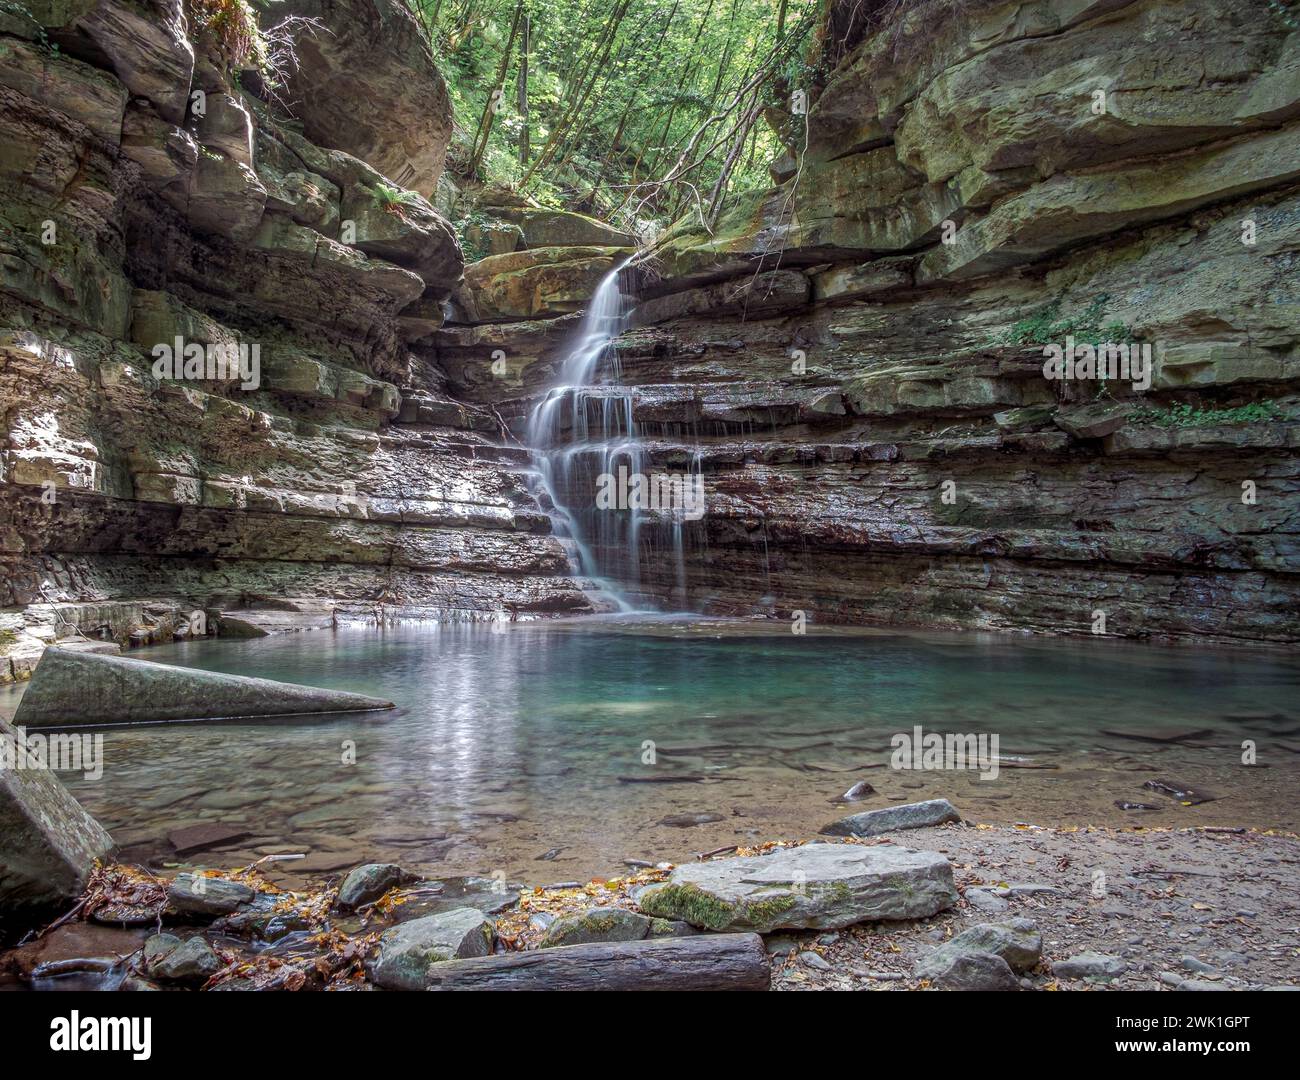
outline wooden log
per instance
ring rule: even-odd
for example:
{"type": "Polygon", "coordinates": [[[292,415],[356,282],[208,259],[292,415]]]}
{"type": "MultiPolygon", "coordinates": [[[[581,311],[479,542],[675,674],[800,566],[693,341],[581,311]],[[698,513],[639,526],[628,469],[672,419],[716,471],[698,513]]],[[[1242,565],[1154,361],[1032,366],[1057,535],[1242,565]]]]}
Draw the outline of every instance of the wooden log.
{"type": "Polygon", "coordinates": [[[428,990],[486,991],[507,990],[533,991],[562,990],[599,991],[769,990],[770,964],[761,937],[750,932],[608,943],[581,944],[436,963],[431,966],[426,976],[428,990]]]}

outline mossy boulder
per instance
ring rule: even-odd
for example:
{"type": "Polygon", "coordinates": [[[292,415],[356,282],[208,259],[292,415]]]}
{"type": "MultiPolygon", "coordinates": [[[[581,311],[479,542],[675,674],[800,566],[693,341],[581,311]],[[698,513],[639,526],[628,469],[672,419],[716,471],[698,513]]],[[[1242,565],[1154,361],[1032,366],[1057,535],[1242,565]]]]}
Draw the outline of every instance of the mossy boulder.
{"type": "Polygon", "coordinates": [[[762,856],[725,859],[678,867],[665,883],[650,886],[638,893],[637,902],[642,913],[666,919],[680,919],[697,927],[717,931],[753,931],[765,933],[778,929],[834,929],[865,921],[925,918],[953,905],[957,900],[950,862],[940,854],[890,846],[867,847],[858,845],[812,844],[762,856]]]}
{"type": "Polygon", "coordinates": [[[539,944],[539,948],[606,942],[640,940],[648,936],[652,925],[650,918],[624,908],[608,907],[593,907],[574,915],[560,918],[551,924],[539,944]]]}

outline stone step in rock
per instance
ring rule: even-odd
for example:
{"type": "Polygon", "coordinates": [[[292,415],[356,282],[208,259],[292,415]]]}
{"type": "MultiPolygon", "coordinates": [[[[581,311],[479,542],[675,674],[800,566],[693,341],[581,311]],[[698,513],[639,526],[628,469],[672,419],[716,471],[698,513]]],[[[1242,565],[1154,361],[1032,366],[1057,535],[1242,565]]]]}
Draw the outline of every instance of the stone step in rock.
{"type": "Polygon", "coordinates": [[[28,736],[0,719],[0,911],[20,921],[47,908],[66,905],[82,892],[95,860],[104,858],[114,847],[111,837],[68,791],[48,767],[24,767],[36,762],[27,756],[28,736]]]}
{"type": "Polygon", "coordinates": [[[759,991],[770,989],[770,963],[758,934],[739,933],[564,946],[444,962],[430,967],[424,985],[428,990],[620,991],[726,990],[759,991]]]}
{"type": "Polygon", "coordinates": [[[865,811],[843,818],[819,830],[824,835],[854,837],[868,837],[899,830],[925,827],[960,821],[960,814],[950,802],[944,798],[865,811]]]}
{"type": "Polygon", "coordinates": [[[716,931],[755,931],[763,934],[778,929],[835,929],[865,921],[925,918],[954,905],[957,900],[951,865],[943,855],[888,845],[870,846],[822,843],[781,850],[765,856],[731,858],[679,866],[666,882],[649,886],[637,893],[636,902],[643,913],[669,919],[680,919],[698,927],[716,931]]]}
{"type": "Polygon", "coordinates": [[[243,718],[383,710],[393,708],[393,703],[364,695],[262,679],[172,666],[128,658],[74,652],[52,647],[44,653],[15,715],[15,723],[29,728],[225,718],[243,718]]]}

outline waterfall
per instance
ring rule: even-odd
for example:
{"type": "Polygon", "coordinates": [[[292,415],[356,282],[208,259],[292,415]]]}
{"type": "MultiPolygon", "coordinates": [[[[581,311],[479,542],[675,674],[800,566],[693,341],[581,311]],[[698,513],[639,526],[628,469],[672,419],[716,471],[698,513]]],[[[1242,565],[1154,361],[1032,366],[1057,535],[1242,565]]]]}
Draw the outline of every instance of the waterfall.
{"type": "MultiPolygon", "coordinates": [[[[627,326],[629,310],[619,286],[620,274],[631,258],[607,274],[599,283],[577,332],[575,344],[562,363],[557,382],[536,405],[529,416],[526,438],[534,460],[540,501],[551,514],[556,534],[570,547],[579,575],[592,579],[621,612],[637,610],[627,592],[643,594],[641,557],[654,558],[669,574],[656,576],[670,590],[678,611],[687,608],[686,522],[681,511],[643,508],[603,509],[597,506],[596,493],[599,477],[646,476],[650,459],[634,414],[636,391],[622,385],[622,372],[612,343],[627,326]]],[[[686,474],[699,480],[701,453],[694,451],[686,474]]]]}
{"type": "Polygon", "coordinates": [[[639,516],[636,512],[597,510],[594,493],[600,474],[616,474],[620,464],[630,472],[641,472],[642,456],[633,418],[634,395],[630,389],[597,383],[602,362],[611,353],[610,345],[627,324],[627,303],[619,287],[619,275],[625,261],[600,280],[577,333],[576,343],[563,362],[557,384],[534,407],[527,425],[527,442],[532,451],[542,494],[551,512],[557,535],[570,542],[580,575],[592,578],[622,611],[633,610],[616,581],[639,581],[639,516]]]}

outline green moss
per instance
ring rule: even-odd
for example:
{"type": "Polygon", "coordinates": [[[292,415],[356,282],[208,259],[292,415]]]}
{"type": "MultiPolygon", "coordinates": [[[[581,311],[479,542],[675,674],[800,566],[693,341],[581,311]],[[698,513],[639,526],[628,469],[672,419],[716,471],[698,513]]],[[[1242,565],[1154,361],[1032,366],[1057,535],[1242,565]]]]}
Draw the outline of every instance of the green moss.
{"type": "Polygon", "coordinates": [[[646,895],[640,903],[641,910],[646,914],[682,919],[694,925],[716,930],[724,929],[733,923],[736,909],[693,885],[669,884],[646,895]]]}
{"type": "Polygon", "coordinates": [[[795,897],[790,894],[785,894],[749,903],[744,906],[743,917],[746,922],[754,926],[767,926],[773,923],[780,915],[794,907],[796,903],[795,897]]]}
{"type": "Polygon", "coordinates": [[[836,903],[846,902],[852,899],[852,891],[846,882],[836,881],[825,885],[819,892],[819,899],[828,899],[836,903]]]}
{"type": "Polygon", "coordinates": [[[889,879],[888,884],[893,888],[909,898],[913,896],[915,891],[910,882],[904,878],[895,876],[889,879]]]}
{"type": "Polygon", "coordinates": [[[1061,316],[1064,296],[1058,296],[1035,312],[1013,324],[1007,331],[990,339],[989,345],[1038,345],[1064,341],[1065,336],[1072,336],[1077,343],[1097,344],[1132,340],[1130,329],[1118,321],[1103,325],[1101,320],[1109,295],[1103,294],[1095,298],[1082,313],[1071,316],[1061,316]]]}
{"type": "Polygon", "coordinates": [[[1174,404],[1165,409],[1145,407],[1134,410],[1129,416],[1129,423],[1166,428],[1183,428],[1230,424],[1264,423],[1289,420],[1288,414],[1272,401],[1262,401],[1231,408],[1198,408],[1188,404],[1174,404]]]}

